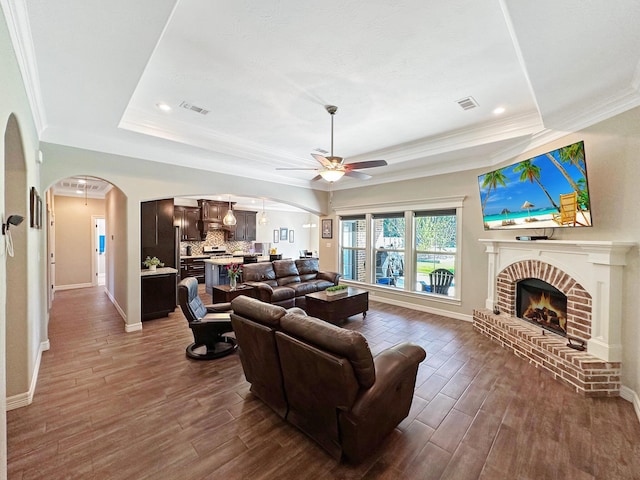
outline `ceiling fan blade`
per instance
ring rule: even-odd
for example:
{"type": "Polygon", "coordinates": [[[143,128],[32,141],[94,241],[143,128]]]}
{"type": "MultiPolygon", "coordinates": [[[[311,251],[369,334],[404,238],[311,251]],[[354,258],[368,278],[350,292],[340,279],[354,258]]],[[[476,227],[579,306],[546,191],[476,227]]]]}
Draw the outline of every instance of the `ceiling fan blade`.
{"type": "Polygon", "coordinates": [[[311,155],[322,165],[325,167],[331,166],[331,162],[325,157],[321,155],[312,153],[311,155]]]}
{"type": "Polygon", "coordinates": [[[355,169],[370,168],[384,166],[388,163],[384,160],[372,160],[370,161],[356,162],[343,165],[347,168],[351,170],[355,169]]]}
{"type": "Polygon", "coordinates": [[[358,171],[352,170],[348,170],[343,174],[346,176],[363,180],[366,180],[372,178],[372,176],[358,171]]]}
{"type": "Polygon", "coordinates": [[[322,179],[322,176],[320,175],[319,175],[315,176],[315,177],[310,180],[312,181],[317,181],[322,179]]]}
{"type": "Polygon", "coordinates": [[[297,170],[319,170],[316,168],[277,168],[274,170],[290,170],[288,171],[297,170]]]}

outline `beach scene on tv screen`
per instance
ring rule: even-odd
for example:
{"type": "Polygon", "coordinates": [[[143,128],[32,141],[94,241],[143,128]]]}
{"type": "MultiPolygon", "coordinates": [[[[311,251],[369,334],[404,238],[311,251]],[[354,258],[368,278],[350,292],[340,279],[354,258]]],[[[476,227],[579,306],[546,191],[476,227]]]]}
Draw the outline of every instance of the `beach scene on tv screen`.
{"type": "Polygon", "coordinates": [[[544,228],[591,226],[590,205],[584,147],[584,142],[578,142],[515,164],[489,172],[478,177],[484,226],[485,230],[497,229],[544,228]]]}

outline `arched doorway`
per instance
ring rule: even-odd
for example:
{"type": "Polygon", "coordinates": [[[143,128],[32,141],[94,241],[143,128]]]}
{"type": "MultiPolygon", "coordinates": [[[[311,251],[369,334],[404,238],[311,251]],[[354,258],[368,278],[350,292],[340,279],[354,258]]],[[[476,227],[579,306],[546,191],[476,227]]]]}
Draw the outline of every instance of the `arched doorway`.
{"type": "Polygon", "coordinates": [[[26,186],[27,182],[26,164],[20,127],[13,113],[9,118],[6,126],[4,138],[4,216],[19,215],[25,219],[21,225],[11,228],[5,238],[5,243],[12,242],[13,255],[5,255],[6,275],[6,300],[5,313],[6,323],[5,327],[6,337],[6,396],[9,397],[29,391],[29,381],[28,324],[27,320],[28,302],[27,276],[28,272],[27,259],[27,237],[29,224],[26,186]]]}

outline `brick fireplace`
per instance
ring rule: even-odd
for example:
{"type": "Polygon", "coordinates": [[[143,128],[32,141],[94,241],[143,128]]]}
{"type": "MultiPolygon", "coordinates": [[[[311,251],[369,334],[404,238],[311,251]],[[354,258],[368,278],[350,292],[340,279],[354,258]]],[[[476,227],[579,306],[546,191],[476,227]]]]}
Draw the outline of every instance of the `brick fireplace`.
{"type": "Polygon", "coordinates": [[[635,244],[626,242],[554,241],[480,240],[485,244],[488,257],[488,293],[485,308],[475,310],[473,316],[476,330],[493,339],[516,354],[587,396],[618,396],[620,391],[620,363],[622,358],[621,323],[622,270],[626,262],[626,252],[635,244]],[[550,285],[567,297],[566,337],[516,317],[516,293],[518,282],[534,278],[550,285]],[[584,352],[567,346],[569,337],[574,344],[585,346],[584,352]]]}

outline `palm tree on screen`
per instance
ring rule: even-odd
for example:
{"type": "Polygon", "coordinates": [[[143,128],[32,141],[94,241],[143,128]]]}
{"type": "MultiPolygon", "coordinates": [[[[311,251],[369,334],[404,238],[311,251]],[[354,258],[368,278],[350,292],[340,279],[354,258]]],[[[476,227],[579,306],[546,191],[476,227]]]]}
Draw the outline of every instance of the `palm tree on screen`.
{"type": "Polygon", "coordinates": [[[580,142],[564,147],[559,150],[560,161],[564,163],[569,163],[576,167],[580,172],[582,176],[586,178],[586,171],[584,167],[585,156],[584,153],[584,146],[583,142],[580,142]]]}
{"type": "Polygon", "coordinates": [[[496,190],[499,184],[505,188],[508,178],[503,172],[504,168],[489,172],[490,173],[485,174],[482,183],[482,188],[487,188],[487,192],[484,199],[482,206],[482,211],[484,215],[486,205],[491,192],[496,190]]]}
{"type": "Polygon", "coordinates": [[[531,160],[525,160],[520,163],[514,168],[514,172],[520,172],[520,181],[523,182],[528,181],[532,183],[536,183],[543,191],[555,209],[557,209],[560,213],[560,209],[546,189],[540,181],[540,176],[541,168],[533,163],[531,160]]]}

